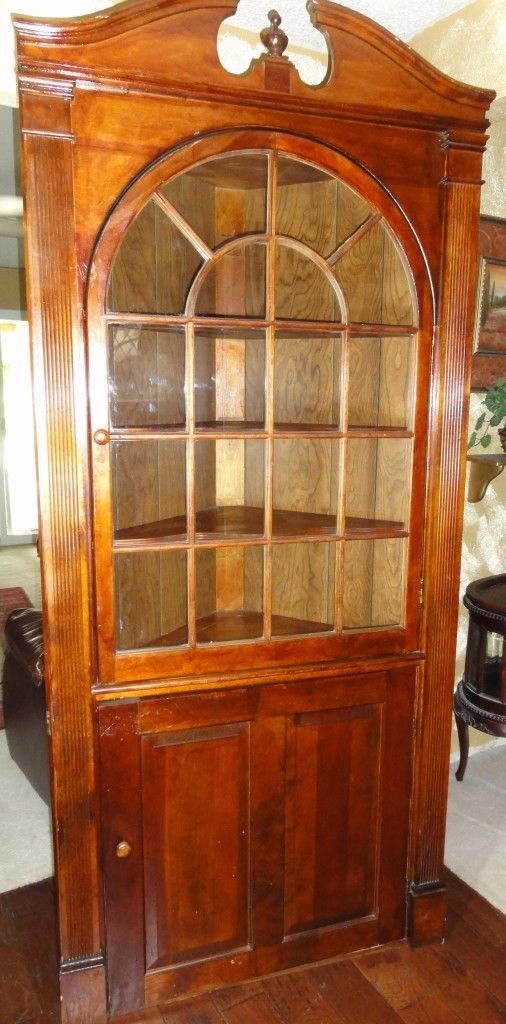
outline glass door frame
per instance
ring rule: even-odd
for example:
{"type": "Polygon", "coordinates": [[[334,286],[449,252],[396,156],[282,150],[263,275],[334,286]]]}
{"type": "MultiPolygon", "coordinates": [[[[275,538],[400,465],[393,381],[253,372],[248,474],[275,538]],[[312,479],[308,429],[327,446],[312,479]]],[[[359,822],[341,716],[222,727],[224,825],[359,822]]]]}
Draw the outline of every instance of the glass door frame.
{"type": "Polygon", "coordinates": [[[107,354],[104,342],[104,324],[115,315],[106,316],[106,301],[109,273],[119,241],[138,212],[157,188],[183,171],[207,159],[250,148],[272,150],[318,166],[356,190],[377,208],[405,252],[413,279],[423,283],[416,295],[419,319],[413,466],[411,484],[411,514],[407,566],[422,565],[423,517],[420,513],[425,501],[425,472],[419,473],[424,464],[428,424],[429,354],[432,340],[432,297],[423,255],[401,211],[384,191],[369,175],[350,160],[320,144],[309,143],[302,137],[266,132],[259,130],[207,138],[166,156],[148,168],[135,182],[112,213],[99,239],[88,281],[88,323],[91,425],[94,473],[94,504],[96,583],[99,607],[98,632],[100,682],[107,684],[214,671],[244,670],[256,666],[266,669],[280,662],[326,660],[342,657],[363,657],[371,650],[370,633],[374,634],[374,655],[417,652],[419,647],[420,593],[420,571],[415,576],[407,569],[405,626],[385,627],[338,635],[282,639],[217,646],[212,649],[162,649],[116,652],[114,643],[112,526],[109,457],[107,368],[107,354]]]}

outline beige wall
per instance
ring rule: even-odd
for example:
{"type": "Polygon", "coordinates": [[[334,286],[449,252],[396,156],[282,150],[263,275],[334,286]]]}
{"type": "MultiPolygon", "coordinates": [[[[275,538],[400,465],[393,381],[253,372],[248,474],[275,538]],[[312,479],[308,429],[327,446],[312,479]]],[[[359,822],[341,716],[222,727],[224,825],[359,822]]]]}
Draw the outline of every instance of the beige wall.
{"type": "Polygon", "coordinates": [[[0,267],[0,316],[12,316],[18,313],[26,313],[26,299],[24,271],[5,267],[0,267]]]}
{"type": "MultiPolygon", "coordinates": [[[[470,84],[496,89],[497,96],[490,113],[491,120],[490,135],[484,162],[484,185],[482,193],[482,213],[506,218],[506,61],[505,57],[506,25],[505,0],[477,0],[457,13],[445,19],[411,40],[411,46],[447,74],[470,84]]],[[[485,496],[480,502],[473,504],[466,501],[461,576],[461,596],[471,580],[506,571],[506,469],[489,487],[485,496]]],[[[462,675],[467,633],[467,613],[461,608],[457,646],[456,681],[462,675]]],[[[475,420],[483,395],[473,394],[471,398],[471,422],[475,420]]],[[[489,737],[471,729],[471,743],[475,745],[489,742],[489,737]]],[[[458,746],[455,735],[453,746],[455,750],[458,746]]]]}

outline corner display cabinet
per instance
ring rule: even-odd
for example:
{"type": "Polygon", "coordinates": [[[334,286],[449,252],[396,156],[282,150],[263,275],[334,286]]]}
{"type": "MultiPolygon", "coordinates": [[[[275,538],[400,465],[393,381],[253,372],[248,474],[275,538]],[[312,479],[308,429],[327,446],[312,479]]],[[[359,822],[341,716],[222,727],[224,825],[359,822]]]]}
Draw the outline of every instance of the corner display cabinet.
{"type": "Polygon", "coordinates": [[[329,44],[329,74],[317,89],[304,83],[283,51],[285,40],[275,11],[262,37],[267,51],[241,76],[226,72],[217,55],[218,28],[236,10],[234,0],[132,0],[102,13],[61,23],[16,18],[40,492],[40,517],[63,1021],[81,1024],[224,984],[409,936],[417,943],[441,939],[446,918],[442,866],[461,536],[466,410],[485,115],[494,94],[449,80],[370,20],[326,0],[309,3],[310,18],[329,44]]]}

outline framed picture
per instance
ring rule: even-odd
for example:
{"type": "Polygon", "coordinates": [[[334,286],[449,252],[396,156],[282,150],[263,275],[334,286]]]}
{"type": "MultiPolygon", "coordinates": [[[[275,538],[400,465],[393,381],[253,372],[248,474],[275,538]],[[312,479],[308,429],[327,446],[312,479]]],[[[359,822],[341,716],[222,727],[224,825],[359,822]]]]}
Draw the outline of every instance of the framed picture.
{"type": "Polygon", "coordinates": [[[479,245],[480,258],[473,360],[471,384],[473,390],[483,390],[495,384],[499,378],[506,376],[506,220],[485,216],[480,218],[479,245]]]}

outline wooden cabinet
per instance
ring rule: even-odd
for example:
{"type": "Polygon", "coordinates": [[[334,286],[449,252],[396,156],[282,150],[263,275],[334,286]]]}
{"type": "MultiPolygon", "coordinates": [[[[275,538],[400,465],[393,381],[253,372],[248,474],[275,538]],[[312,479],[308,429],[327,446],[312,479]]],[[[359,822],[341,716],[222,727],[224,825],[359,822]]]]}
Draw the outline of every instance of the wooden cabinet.
{"type": "Polygon", "coordinates": [[[406,866],[412,769],[412,727],[417,672],[415,666],[336,678],[330,675],[215,692],[169,696],[100,707],[99,724],[102,772],[103,850],[108,983],[112,1010],[163,1000],[200,987],[232,981],[402,937],[406,926],[406,866]]]}
{"type": "Polygon", "coordinates": [[[473,308],[481,164],[491,94],[449,80],[372,22],[327,0],[313,0],[309,15],[330,44],[329,74],[317,90],[303,83],[268,32],[265,53],[244,76],[231,75],[219,64],[215,38],[234,1],[131,0],[112,10],[66,23],[16,19],[40,487],[41,539],[64,1024],[98,1024],[109,1013],[402,937],[425,941],[442,936],[445,900],[441,882],[464,472],[463,452],[473,308]]]}

